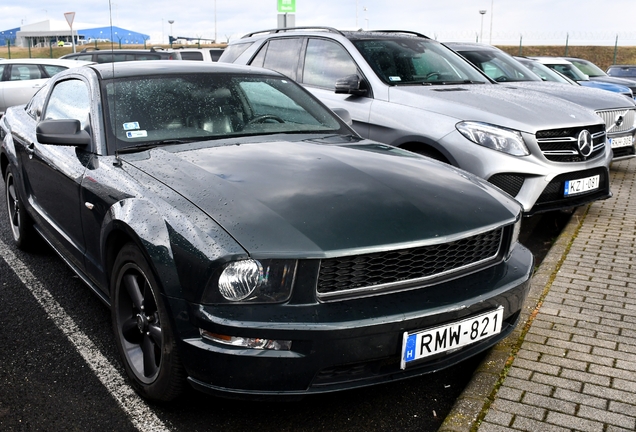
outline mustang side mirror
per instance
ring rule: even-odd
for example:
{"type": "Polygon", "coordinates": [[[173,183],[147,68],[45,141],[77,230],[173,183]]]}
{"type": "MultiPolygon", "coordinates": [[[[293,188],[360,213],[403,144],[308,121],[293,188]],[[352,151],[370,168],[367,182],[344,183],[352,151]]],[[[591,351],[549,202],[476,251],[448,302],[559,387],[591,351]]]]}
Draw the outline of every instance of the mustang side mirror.
{"type": "Polygon", "coordinates": [[[45,144],[75,146],[82,146],[91,144],[91,138],[87,131],[81,129],[81,121],[74,119],[49,119],[39,122],[36,128],[36,135],[38,142],[45,144]]]}
{"type": "Polygon", "coordinates": [[[363,96],[368,92],[364,83],[358,75],[353,74],[337,80],[335,86],[335,93],[340,94],[350,94],[358,96],[363,96]]]}

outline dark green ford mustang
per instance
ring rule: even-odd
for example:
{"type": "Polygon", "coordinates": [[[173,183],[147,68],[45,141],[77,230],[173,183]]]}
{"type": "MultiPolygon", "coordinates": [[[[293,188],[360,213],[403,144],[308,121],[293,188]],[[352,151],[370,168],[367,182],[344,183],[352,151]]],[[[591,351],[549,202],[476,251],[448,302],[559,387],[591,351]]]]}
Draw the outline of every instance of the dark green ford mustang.
{"type": "Polygon", "coordinates": [[[92,65],[59,73],[24,107],[11,107],[0,122],[1,165],[11,226],[17,247],[28,248],[38,232],[111,309],[113,327],[126,370],[135,388],[147,398],[169,400],[180,394],[187,382],[202,391],[236,396],[299,395],[358,387],[414,376],[449,366],[490,347],[513,330],[528,288],[533,261],[531,253],[517,242],[521,208],[517,202],[476,177],[424,157],[360,138],[347,124],[293,82],[276,73],[227,65],[161,61],[92,65]]]}

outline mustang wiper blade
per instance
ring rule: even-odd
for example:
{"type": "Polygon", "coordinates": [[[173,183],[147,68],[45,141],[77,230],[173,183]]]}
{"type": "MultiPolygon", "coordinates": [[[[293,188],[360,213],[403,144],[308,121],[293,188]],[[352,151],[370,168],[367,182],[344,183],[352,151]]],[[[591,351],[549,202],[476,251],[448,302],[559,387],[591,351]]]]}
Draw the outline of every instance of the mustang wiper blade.
{"type": "Polygon", "coordinates": [[[118,149],[118,153],[131,153],[143,151],[152,149],[157,147],[170,145],[177,144],[182,144],[201,140],[201,138],[193,138],[191,139],[170,139],[166,140],[147,143],[141,145],[125,147],[118,149]]]}

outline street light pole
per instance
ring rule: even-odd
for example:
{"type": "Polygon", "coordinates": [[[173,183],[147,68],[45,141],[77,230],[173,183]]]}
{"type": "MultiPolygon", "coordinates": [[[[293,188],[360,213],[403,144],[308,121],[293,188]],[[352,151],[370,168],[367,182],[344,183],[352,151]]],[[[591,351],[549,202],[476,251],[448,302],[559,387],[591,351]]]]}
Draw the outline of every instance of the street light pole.
{"type": "Polygon", "coordinates": [[[494,0],[491,0],[491,7],[490,26],[490,31],[489,44],[492,45],[492,33],[493,25],[494,7],[494,0]]]}
{"type": "Polygon", "coordinates": [[[369,25],[368,14],[367,15],[368,10],[366,6],[365,7],[364,5],[363,10],[365,14],[365,19],[367,31],[369,29],[369,25]]]}
{"type": "Polygon", "coordinates": [[[484,15],[485,15],[487,11],[485,10],[479,10],[479,12],[481,16],[481,25],[479,42],[483,43],[483,27],[484,15]]]}

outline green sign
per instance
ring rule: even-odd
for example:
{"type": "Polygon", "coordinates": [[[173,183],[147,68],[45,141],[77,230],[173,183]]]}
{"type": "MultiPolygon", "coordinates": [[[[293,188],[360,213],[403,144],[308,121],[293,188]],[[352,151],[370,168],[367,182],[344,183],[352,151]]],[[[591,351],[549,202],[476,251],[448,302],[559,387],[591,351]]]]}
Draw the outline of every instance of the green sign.
{"type": "Polygon", "coordinates": [[[278,4],[278,12],[281,13],[295,13],[296,11],[296,0],[277,0],[278,4]]]}

